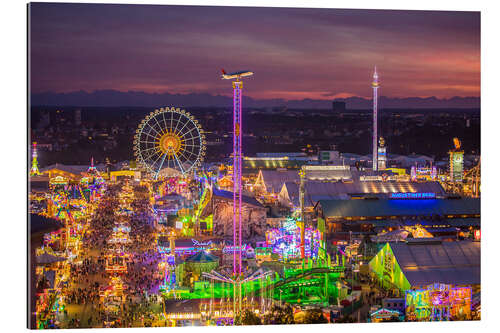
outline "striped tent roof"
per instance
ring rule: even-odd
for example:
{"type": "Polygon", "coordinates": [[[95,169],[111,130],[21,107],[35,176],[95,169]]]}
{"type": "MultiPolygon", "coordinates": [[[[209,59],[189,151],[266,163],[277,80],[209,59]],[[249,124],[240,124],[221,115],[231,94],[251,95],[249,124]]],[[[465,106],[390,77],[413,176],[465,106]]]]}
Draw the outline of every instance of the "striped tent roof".
{"type": "MultiPolygon", "coordinates": [[[[390,193],[412,192],[429,193],[435,193],[437,196],[446,194],[443,188],[438,182],[425,182],[421,183],[403,182],[390,181],[386,182],[374,181],[362,181],[357,180],[350,182],[333,182],[307,181],[305,184],[305,201],[306,206],[314,206],[319,200],[344,199],[350,199],[351,195],[356,195],[360,194],[364,195],[369,194],[381,198],[387,198],[390,193]]],[[[295,182],[286,182],[281,190],[287,199],[291,201],[295,206],[299,206],[299,185],[295,182]]]]}
{"type": "Polygon", "coordinates": [[[211,254],[211,253],[205,251],[201,251],[197,253],[186,259],[185,262],[200,263],[205,263],[218,261],[220,259],[216,256],[211,254]]]}

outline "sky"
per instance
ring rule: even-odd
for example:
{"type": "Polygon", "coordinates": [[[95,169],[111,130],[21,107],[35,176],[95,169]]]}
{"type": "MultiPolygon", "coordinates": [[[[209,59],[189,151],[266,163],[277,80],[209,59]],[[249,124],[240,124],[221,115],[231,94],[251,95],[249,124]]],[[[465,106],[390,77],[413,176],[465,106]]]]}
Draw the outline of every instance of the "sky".
{"type": "Polygon", "coordinates": [[[141,5],[63,4],[31,3],[30,24],[31,93],[105,90],[186,93],[206,93],[214,95],[232,95],[232,88],[228,81],[220,79],[221,67],[227,71],[252,70],[255,74],[244,82],[244,94],[257,99],[283,98],[287,100],[344,98],[352,96],[371,97],[371,81],[375,64],[381,81],[380,95],[391,97],[427,97],[450,98],[454,96],[480,96],[480,12],[354,10],[281,8],[216,7],[141,5]]]}

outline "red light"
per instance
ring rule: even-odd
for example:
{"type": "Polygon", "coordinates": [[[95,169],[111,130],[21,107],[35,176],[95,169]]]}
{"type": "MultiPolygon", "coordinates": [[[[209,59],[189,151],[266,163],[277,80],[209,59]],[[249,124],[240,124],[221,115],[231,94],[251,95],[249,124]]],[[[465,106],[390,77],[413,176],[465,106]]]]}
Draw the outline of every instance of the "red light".
{"type": "Polygon", "coordinates": [[[475,230],[474,233],[474,239],[476,240],[480,240],[481,238],[481,231],[479,230],[475,230]]]}

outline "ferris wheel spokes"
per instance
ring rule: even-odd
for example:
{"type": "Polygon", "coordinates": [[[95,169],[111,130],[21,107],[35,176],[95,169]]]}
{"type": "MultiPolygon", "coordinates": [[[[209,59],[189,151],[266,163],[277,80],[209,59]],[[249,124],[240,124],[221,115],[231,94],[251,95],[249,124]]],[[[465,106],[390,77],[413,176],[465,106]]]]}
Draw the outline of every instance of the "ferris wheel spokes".
{"type": "Polygon", "coordinates": [[[157,117],[153,117],[153,118],[158,126],[159,130],[160,129],[161,133],[160,135],[166,134],[165,133],[165,131],[160,124],[159,124],[157,119],[155,118],[157,117]]]}
{"type": "Polygon", "coordinates": [[[156,159],[153,163],[152,166],[152,170],[154,173],[154,169],[153,169],[158,161],[159,161],[162,156],[161,154],[157,156],[159,157],[157,158],[156,159]]]}
{"type": "Polygon", "coordinates": [[[184,169],[183,169],[182,165],[179,160],[176,153],[174,151],[174,156],[177,162],[182,173],[184,173],[184,169]]]}
{"type": "MultiPolygon", "coordinates": [[[[156,131],[152,125],[148,123],[147,126],[156,133],[156,134],[161,136],[161,134],[157,131],[156,131]]],[[[154,138],[155,138],[155,136],[151,136],[154,138]]]]}
{"type": "Polygon", "coordinates": [[[140,133],[143,134],[144,134],[153,138],[154,139],[157,137],[155,136],[150,134],[143,131],[143,132],[140,133]]]}
{"type": "Polygon", "coordinates": [[[162,167],[166,157],[167,157],[168,154],[166,153],[162,155],[164,156],[163,157],[159,167],[156,173],[155,178],[156,179],[157,179],[162,167]]]}

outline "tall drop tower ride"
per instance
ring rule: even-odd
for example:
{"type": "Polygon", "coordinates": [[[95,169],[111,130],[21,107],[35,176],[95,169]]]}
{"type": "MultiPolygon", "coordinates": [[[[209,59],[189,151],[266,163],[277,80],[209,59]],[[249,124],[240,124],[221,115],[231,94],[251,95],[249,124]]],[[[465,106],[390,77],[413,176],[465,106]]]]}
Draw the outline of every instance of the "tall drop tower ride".
{"type": "Polygon", "coordinates": [[[242,93],[243,85],[242,78],[253,75],[252,71],[241,71],[228,74],[223,70],[222,78],[232,80],[233,92],[233,250],[233,273],[235,281],[234,296],[233,300],[235,313],[237,308],[241,312],[241,287],[242,265],[242,174],[242,93]]]}
{"type": "Polygon", "coordinates": [[[378,93],[379,83],[377,70],[375,65],[372,84],[373,92],[373,137],[372,141],[373,155],[373,170],[377,172],[378,166],[378,93]]]}

